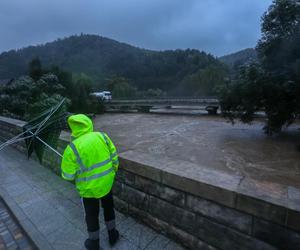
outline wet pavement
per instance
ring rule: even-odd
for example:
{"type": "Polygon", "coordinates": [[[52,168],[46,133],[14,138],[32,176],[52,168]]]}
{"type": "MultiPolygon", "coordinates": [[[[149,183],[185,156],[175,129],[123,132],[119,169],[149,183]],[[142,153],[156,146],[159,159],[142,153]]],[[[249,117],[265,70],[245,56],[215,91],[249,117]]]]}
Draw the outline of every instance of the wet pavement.
{"type": "Polygon", "coordinates": [[[4,203],[0,196],[0,249],[3,250],[11,250],[15,249],[30,250],[34,250],[38,249],[36,247],[18,223],[11,213],[8,208],[4,203]]]}
{"type": "MultiPolygon", "coordinates": [[[[0,152],[0,195],[18,220],[21,225],[39,249],[45,250],[50,249],[69,250],[84,249],[83,243],[87,236],[81,202],[73,184],[69,183],[35,161],[27,158],[25,155],[9,147],[0,152]]],[[[112,248],[109,246],[107,233],[103,221],[102,214],[100,220],[100,240],[102,249],[121,249],[125,250],[156,249],[184,250],[180,246],[171,240],[146,226],[123,214],[116,212],[116,217],[117,227],[121,235],[119,242],[112,248]]],[[[22,236],[16,227],[10,222],[12,217],[8,217],[7,212],[2,213],[2,207],[0,202],[0,250],[4,249],[3,244],[12,244],[6,249],[18,249],[15,243],[19,244],[18,239],[22,236]],[[7,228],[15,233],[11,237],[5,236],[7,233],[7,228]],[[1,223],[4,221],[9,223],[4,226],[1,223]],[[4,243],[1,240],[4,236],[4,243]]]]}
{"type": "Polygon", "coordinates": [[[119,152],[123,152],[129,150],[139,151],[153,156],[154,157],[165,156],[194,163],[200,167],[210,168],[264,181],[274,182],[290,186],[300,187],[300,153],[299,149],[300,139],[300,135],[299,124],[292,126],[285,130],[279,135],[271,137],[265,135],[262,129],[263,125],[263,121],[256,121],[251,126],[245,124],[237,123],[233,126],[222,118],[217,116],[201,115],[185,115],[139,114],[135,113],[113,114],[109,113],[97,117],[94,121],[95,123],[95,130],[101,130],[108,133],[118,147],[119,152]]]}

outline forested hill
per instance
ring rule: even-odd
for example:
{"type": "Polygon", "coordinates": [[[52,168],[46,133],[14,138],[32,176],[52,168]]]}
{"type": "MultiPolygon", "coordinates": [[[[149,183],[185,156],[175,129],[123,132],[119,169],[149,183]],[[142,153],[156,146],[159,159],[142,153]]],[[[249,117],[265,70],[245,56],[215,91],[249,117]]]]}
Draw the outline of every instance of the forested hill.
{"type": "Polygon", "coordinates": [[[231,54],[220,57],[219,60],[221,61],[233,69],[250,62],[253,61],[257,60],[257,54],[254,48],[248,48],[231,54]]]}
{"type": "Polygon", "coordinates": [[[181,92],[187,90],[197,94],[209,94],[215,85],[220,84],[223,80],[226,73],[226,67],[217,59],[211,55],[196,50],[190,49],[184,50],[154,51],[142,49],[135,47],[106,38],[95,35],[77,35],[36,46],[31,46],[15,51],[4,52],[0,56],[0,79],[14,78],[27,73],[28,63],[37,56],[45,67],[56,65],[75,74],[78,73],[84,73],[91,77],[96,84],[103,84],[105,80],[112,76],[119,76],[130,80],[134,86],[140,89],[159,88],[165,91],[172,90],[181,92]],[[196,88],[199,93],[195,92],[196,88]]]}

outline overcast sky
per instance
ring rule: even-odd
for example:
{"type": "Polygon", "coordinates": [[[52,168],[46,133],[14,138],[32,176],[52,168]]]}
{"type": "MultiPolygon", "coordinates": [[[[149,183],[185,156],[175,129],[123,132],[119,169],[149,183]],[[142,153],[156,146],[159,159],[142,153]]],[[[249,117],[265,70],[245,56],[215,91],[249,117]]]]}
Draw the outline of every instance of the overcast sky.
{"type": "Polygon", "coordinates": [[[74,34],[86,33],[97,34],[144,48],[159,50],[182,48],[196,48],[219,56],[250,47],[254,47],[260,35],[260,18],[273,0],[0,0],[0,52],[12,49],[43,43],[74,34]]]}

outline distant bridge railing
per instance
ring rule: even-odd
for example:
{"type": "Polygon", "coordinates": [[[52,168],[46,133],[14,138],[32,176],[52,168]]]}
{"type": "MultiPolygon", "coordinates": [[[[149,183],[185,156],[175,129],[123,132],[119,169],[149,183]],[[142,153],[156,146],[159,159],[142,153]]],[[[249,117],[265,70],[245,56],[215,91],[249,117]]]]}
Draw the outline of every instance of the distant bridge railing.
{"type": "Polygon", "coordinates": [[[113,97],[114,100],[157,100],[174,99],[218,99],[217,96],[171,96],[163,95],[161,96],[150,96],[152,97],[147,96],[143,96],[127,97],[113,97]]]}
{"type": "Polygon", "coordinates": [[[150,99],[120,100],[122,99],[116,100],[111,100],[104,103],[107,109],[123,110],[124,111],[132,109],[136,109],[142,112],[149,112],[153,108],[172,108],[172,106],[198,106],[198,109],[202,109],[206,111],[211,114],[216,114],[219,107],[219,100],[216,98],[174,98],[170,99],[166,98],[167,99],[150,99]]]}
{"type": "Polygon", "coordinates": [[[116,99],[105,102],[106,105],[121,104],[137,104],[141,105],[145,104],[156,105],[162,104],[163,105],[167,104],[172,105],[194,105],[192,106],[198,105],[202,106],[200,105],[212,104],[219,105],[219,100],[216,98],[175,98],[169,99],[171,98],[167,98],[163,99],[116,99]]]}

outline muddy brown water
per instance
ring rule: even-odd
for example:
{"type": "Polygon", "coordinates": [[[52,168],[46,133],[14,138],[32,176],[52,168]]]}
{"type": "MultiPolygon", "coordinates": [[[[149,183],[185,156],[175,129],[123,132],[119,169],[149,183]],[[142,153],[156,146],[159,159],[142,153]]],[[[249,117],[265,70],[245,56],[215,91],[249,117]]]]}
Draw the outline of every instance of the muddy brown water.
{"type": "Polygon", "coordinates": [[[165,156],[175,159],[189,161],[196,164],[200,167],[218,169],[226,172],[233,173],[252,178],[300,187],[300,153],[298,148],[300,143],[300,135],[299,124],[294,125],[285,130],[279,135],[270,137],[265,135],[262,130],[263,122],[259,121],[254,122],[251,126],[245,124],[237,123],[233,126],[220,117],[206,116],[171,115],[151,114],[105,114],[97,117],[94,121],[95,130],[102,130],[109,134],[115,143],[119,152],[130,150],[138,151],[150,154],[154,157],[165,156]]]}

